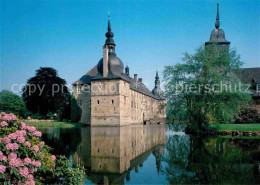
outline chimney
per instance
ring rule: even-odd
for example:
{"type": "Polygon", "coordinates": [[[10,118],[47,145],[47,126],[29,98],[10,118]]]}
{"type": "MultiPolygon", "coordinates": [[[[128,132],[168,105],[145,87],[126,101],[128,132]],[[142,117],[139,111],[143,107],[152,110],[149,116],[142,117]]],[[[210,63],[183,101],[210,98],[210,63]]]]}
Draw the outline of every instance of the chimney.
{"type": "Polygon", "coordinates": [[[108,50],[107,46],[104,46],[103,49],[103,77],[107,77],[108,73],[108,50]]]}
{"type": "Polygon", "coordinates": [[[142,82],[142,78],[139,78],[138,80],[141,84],[142,82]]]}
{"type": "Polygon", "coordinates": [[[134,74],[134,79],[136,83],[137,81],[137,74],[134,74]]]}

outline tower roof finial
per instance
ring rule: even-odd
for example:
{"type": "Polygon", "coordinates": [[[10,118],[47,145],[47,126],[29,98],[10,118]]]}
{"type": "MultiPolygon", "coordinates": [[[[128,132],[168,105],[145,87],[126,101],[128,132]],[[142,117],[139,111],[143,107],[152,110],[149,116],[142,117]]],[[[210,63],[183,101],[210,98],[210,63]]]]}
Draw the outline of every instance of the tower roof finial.
{"type": "Polygon", "coordinates": [[[217,30],[220,26],[219,15],[219,3],[217,3],[217,14],[216,18],[215,27],[217,30]]]}
{"type": "Polygon", "coordinates": [[[114,35],[112,31],[111,30],[110,15],[110,11],[108,11],[108,25],[107,30],[108,30],[106,34],[105,35],[107,38],[105,44],[106,45],[114,45],[115,46],[114,40],[113,39],[114,35]]]}

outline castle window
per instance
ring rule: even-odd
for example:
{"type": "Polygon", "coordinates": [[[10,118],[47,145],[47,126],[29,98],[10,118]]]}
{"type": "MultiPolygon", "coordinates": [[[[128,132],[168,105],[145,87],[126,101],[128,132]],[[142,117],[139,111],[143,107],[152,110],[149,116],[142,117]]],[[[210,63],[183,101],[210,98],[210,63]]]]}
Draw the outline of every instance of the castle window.
{"type": "Polygon", "coordinates": [[[97,100],[98,105],[99,104],[99,100],[97,100]]]}
{"type": "Polygon", "coordinates": [[[112,104],[114,104],[114,100],[112,100],[112,104]]]}
{"type": "Polygon", "coordinates": [[[256,87],[256,91],[259,92],[260,92],[260,84],[257,84],[256,87]]]}
{"type": "Polygon", "coordinates": [[[82,106],[82,100],[80,98],[78,101],[78,105],[81,106],[82,106]]]}

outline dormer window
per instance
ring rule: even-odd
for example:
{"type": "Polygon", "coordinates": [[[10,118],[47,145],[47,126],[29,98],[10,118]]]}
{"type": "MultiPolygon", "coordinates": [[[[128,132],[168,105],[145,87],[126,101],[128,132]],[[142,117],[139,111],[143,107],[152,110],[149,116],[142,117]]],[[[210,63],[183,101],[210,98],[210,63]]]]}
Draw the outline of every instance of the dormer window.
{"type": "Polygon", "coordinates": [[[256,91],[259,92],[260,92],[260,84],[256,84],[256,91]]]}

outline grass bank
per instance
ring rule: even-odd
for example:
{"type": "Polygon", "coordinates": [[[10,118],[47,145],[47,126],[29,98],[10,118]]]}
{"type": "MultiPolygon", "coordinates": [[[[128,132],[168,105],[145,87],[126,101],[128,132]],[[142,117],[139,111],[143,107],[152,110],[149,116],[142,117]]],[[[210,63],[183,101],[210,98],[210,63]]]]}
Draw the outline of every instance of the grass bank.
{"type": "Polygon", "coordinates": [[[257,124],[253,123],[255,124],[219,124],[209,125],[208,127],[209,129],[213,129],[219,131],[235,131],[252,132],[260,132],[260,123],[255,123],[257,124]]]}
{"type": "Polygon", "coordinates": [[[25,121],[26,125],[33,126],[40,128],[46,128],[50,127],[61,128],[66,128],[81,127],[85,125],[81,123],[77,123],[61,122],[32,122],[26,121],[26,123],[25,121]]]}

